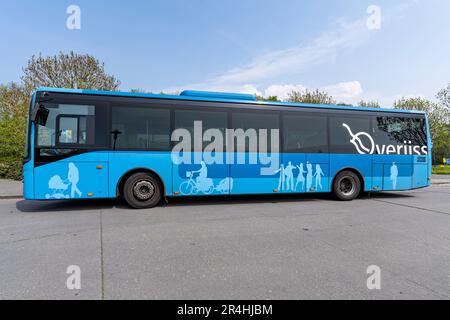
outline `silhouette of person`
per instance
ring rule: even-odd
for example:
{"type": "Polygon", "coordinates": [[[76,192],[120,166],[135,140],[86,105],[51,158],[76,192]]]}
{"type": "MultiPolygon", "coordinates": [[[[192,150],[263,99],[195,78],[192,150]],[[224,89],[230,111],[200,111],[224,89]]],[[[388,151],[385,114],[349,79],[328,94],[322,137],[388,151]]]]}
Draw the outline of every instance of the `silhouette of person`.
{"type": "Polygon", "coordinates": [[[325,175],[322,170],[320,165],[318,164],[316,164],[316,170],[315,175],[314,175],[316,179],[315,182],[315,187],[318,191],[320,186],[320,189],[322,189],[322,185],[321,180],[322,182],[322,176],[324,176],[325,175]]]}
{"type": "Polygon", "coordinates": [[[75,197],[75,193],[79,196],[77,197],[81,197],[82,194],[77,185],[79,181],[79,172],[78,168],[73,164],[75,163],[69,163],[68,168],[68,179],[71,185],[71,198],[73,198],[75,197]]]}
{"type": "Polygon", "coordinates": [[[304,171],[304,165],[302,162],[299,167],[298,165],[297,168],[299,169],[299,173],[297,177],[295,188],[296,191],[298,186],[301,182],[301,188],[302,192],[304,190],[305,180],[304,173],[308,172],[306,171],[304,171]]]}
{"type": "Polygon", "coordinates": [[[199,170],[195,171],[194,172],[194,173],[198,173],[198,175],[196,179],[197,184],[201,186],[202,183],[206,181],[208,174],[208,170],[206,165],[204,161],[201,162],[201,167],[199,170]]]}
{"type": "Polygon", "coordinates": [[[306,185],[307,190],[305,191],[310,191],[311,187],[312,187],[313,179],[313,168],[311,163],[309,162],[308,161],[306,166],[307,168],[306,185]]]}
{"type": "Polygon", "coordinates": [[[284,164],[281,164],[281,167],[273,173],[275,174],[280,173],[278,188],[279,191],[283,191],[284,190],[285,180],[285,171],[284,164]]]}
{"type": "Polygon", "coordinates": [[[393,186],[393,190],[396,190],[397,186],[398,172],[398,168],[395,162],[394,161],[392,167],[391,165],[390,174],[390,179],[392,182],[393,186]]]}
{"type": "Polygon", "coordinates": [[[293,166],[291,161],[289,161],[284,171],[286,178],[286,189],[289,190],[294,191],[294,175],[293,170],[295,167],[293,166]]]}

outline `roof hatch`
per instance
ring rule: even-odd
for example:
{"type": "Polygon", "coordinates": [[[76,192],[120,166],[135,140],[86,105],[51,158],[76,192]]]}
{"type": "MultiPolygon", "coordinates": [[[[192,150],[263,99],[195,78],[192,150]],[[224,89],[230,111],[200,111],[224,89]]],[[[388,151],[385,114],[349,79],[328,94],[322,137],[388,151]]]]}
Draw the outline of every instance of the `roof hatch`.
{"type": "Polygon", "coordinates": [[[190,90],[186,90],[182,92],[181,91],[180,96],[189,97],[203,98],[224,99],[237,100],[256,101],[256,96],[249,94],[234,93],[216,92],[200,91],[190,90]]]}

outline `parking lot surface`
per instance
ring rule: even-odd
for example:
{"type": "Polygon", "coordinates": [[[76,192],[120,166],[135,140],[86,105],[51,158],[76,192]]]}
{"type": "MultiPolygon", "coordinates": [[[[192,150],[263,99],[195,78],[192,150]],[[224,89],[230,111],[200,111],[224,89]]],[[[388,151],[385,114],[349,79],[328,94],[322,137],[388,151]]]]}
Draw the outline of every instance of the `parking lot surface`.
{"type": "Polygon", "coordinates": [[[383,193],[370,196],[366,195],[353,202],[339,202],[326,195],[234,197],[228,198],[175,199],[154,209],[133,211],[120,201],[42,202],[7,199],[0,200],[0,299],[273,299],[450,299],[450,186],[436,186],[431,188],[401,193],[383,193]],[[73,264],[81,269],[81,290],[69,290],[66,285],[67,268],[73,264]],[[379,266],[381,273],[381,290],[369,290],[367,286],[367,268],[371,265],[379,266]]]}

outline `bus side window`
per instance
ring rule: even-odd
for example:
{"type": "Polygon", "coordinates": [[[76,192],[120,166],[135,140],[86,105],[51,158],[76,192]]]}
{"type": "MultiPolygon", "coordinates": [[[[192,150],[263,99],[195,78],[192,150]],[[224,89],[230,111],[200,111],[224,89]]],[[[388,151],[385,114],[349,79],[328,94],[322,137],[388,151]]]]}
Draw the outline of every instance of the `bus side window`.
{"type": "Polygon", "coordinates": [[[360,150],[364,150],[363,148],[371,148],[371,142],[365,134],[371,134],[371,128],[370,117],[364,116],[355,116],[344,114],[333,114],[329,116],[330,144],[330,153],[339,154],[358,154],[359,151],[351,141],[354,137],[358,136],[357,142],[360,150]]]}
{"type": "Polygon", "coordinates": [[[283,138],[284,152],[291,153],[328,153],[328,140],[327,117],[323,115],[313,115],[299,112],[283,113],[283,138]]]}
{"type": "Polygon", "coordinates": [[[123,103],[112,106],[112,130],[110,137],[113,147],[118,150],[161,150],[166,151],[170,150],[170,110],[152,107],[145,104],[134,104],[123,103]]]}

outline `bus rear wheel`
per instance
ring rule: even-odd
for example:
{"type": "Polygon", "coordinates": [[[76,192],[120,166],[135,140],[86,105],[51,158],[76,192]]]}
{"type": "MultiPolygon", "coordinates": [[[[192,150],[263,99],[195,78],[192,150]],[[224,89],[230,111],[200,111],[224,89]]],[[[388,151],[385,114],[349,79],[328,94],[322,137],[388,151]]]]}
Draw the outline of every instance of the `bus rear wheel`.
{"type": "Polygon", "coordinates": [[[358,176],[354,172],[350,171],[344,171],[339,173],[334,180],[333,186],[333,190],[334,194],[339,200],[346,201],[350,201],[356,199],[360,193],[361,189],[361,182],[358,176]]]}
{"type": "Polygon", "coordinates": [[[162,188],[158,180],[153,176],[149,174],[141,172],[142,173],[136,173],[130,176],[126,181],[124,186],[123,193],[125,199],[129,206],[135,209],[139,209],[150,208],[154,207],[159,204],[162,198],[162,188]]]}

